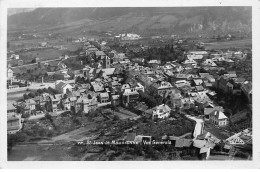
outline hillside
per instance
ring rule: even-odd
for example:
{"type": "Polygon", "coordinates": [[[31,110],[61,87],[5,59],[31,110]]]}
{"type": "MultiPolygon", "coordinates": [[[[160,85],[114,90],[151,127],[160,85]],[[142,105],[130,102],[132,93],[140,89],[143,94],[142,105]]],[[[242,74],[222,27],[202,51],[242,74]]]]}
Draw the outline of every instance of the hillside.
{"type": "Polygon", "coordinates": [[[104,8],[100,7],[101,8],[39,8],[31,11],[12,15],[8,17],[8,29],[9,31],[33,29],[39,29],[44,30],[53,29],[57,32],[64,32],[69,34],[76,31],[80,32],[85,31],[110,31],[120,32],[124,31],[129,32],[135,32],[140,34],[173,33],[216,33],[235,32],[239,31],[251,33],[252,11],[251,7],[171,7],[161,8],[139,7],[127,7],[123,8],[113,7],[108,7],[104,8]]]}

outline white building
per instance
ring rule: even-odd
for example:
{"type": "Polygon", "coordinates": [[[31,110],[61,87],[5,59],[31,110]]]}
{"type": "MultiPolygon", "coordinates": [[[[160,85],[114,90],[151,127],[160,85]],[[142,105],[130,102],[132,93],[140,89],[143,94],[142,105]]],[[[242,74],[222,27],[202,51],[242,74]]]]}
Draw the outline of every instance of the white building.
{"type": "Polygon", "coordinates": [[[170,107],[164,104],[162,104],[160,105],[155,107],[155,108],[152,113],[153,117],[153,119],[159,118],[164,119],[170,116],[171,109],[170,108],[170,107]]]}
{"type": "Polygon", "coordinates": [[[226,126],[228,123],[228,119],[223,112],[219,111],[220,110],[217,110],[213,111],[213,112],[209,114],[209,121],[214,124],[220,126],[226,126]]]}
{"type": "Polygon", "coordinates": [[[9,113],[7,117],[7,133],[10,134],[14,134],[20,130],[22,129],[21,115],[18,115],[13,112],[14,113],[9,113]]]}
{"type": "Polygon", "coordinates": [[[59,80],[60,81],[56,81],[55,84],[55,89],[56,89],[61,92],[61,93],[66,94],[67,90],[71,92],[73,87],[71,85],[59,80]]]}

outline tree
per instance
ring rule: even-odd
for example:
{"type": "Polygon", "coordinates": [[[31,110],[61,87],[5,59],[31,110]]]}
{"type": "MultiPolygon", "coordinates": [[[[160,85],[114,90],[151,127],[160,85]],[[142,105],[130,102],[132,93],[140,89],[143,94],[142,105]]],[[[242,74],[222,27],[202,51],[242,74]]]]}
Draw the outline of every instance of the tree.
{"type": "Polygon", "coordinates": [[[92,97],[89,93],[88,95],[88,99],[92,99],[92,97]]]}
{"type": "Polygon", "coordinates": [[[28,136],[27,135],[27,134],[19,132],[15,134],[7,135],[8,149],[9,152],[15,144],[16,145],[17,142],[22,142],[26,141],[28,136]]]}
{"type": "Polygon", "coordinates": [[[42,94],[44,92],[40,89],[39,89],[36,91],[40,94],[42,94]]]}
{"type": "Polygon", "coordinates": [[[35,97],[40,96],[40,95],[37,91],[33,94],[35,94],[35,97]]]}
{"type": "Polygon", "coordinates": [[[76,114],[76,116],[82,116],[83,114],[83,110],[80,109],[76,114]]]}
{"type": "Polygon", "coordinates": [[[45,107],[48,112],[52,112],[52,107],[50,103],[51,102],[46,102],[45,105],[45,107]]]}
{"type": "Polygon", "coordinates": [[[59,104],[58,104],[60,109],[64,110],[64,106],[61,100],[59,104]]]}
{"type": "Polygon", "coordinates": [[[31,113],[31,115],[36,115],[36,110],[32,110],[31,113]]]}
{"type": "Polygon", "coordinates": [[[34,98],[35,96],[36,95],[32,92],[31,92],[27,95],[31,98],[34,98]]]}
{"type": "Polygon", "coordinates": [[[28,112],[25,112],[22,114],[22,118],[27,119],[31,116],[30,115],[28,112]]]}
{"type": "Polygon", "coordinates": [[[45,88],[44,88],[41,90],[45,93],[50,93],[48,92],[50,91],[45,88]]]}
{"type": "Polygon", "coordinates": [[[49,120],[51,122],[53,122],[52,116],[48,113],[46,113],[45,116],[45,118],[49,120]]]}
{"type": "Polygon", "coordinates": [[[32,63],[36,63],[36,59],[35,58],[30,62],[32,63]]]}
{"type": "Polygon", "coordinates": [[[151,96],[147,94],[142,91],[139,91],[139,94],[143,102],[144,101],[149,107],[153,107],[156,106],[156,102],[157,103],[155,99],[151,96]]]}
{"type": "Polygon", "coordinates": [[[27,94],[24,94],[23,96],[24,100],[26,100],[30,98],[27,94]]]}
{"type": "Polygon", "coordinates": [[[36,111],[43,111],[42,106],[41,108],[40,104],[36,104],[35,107],[36,111]]]}
{"type": "Polygon", "coordinates": [[[115,115],[114,114],[113,121],[117,121],[121,119],[117,116],[119,115],[115,115]]]}
{"type": "Polygon", "coordinates": [[[71,109],[72,116],[75,116],[76,115],[76,111],[74,106],[71,106],[70,111],[71,109]]]}
{"type": "Polygon", "coordinates": [[[80,76],[77,76],[75,80],[75,83],[82,83],[82,80],[80,76]]]}

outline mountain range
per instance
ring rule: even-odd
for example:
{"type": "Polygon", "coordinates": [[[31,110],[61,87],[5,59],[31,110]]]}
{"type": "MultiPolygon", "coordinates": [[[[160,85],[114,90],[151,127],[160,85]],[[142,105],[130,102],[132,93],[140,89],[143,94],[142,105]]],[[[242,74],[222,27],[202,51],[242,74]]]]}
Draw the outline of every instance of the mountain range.
{"type": "Polygon", "coordinates": [[[185,34],[202,33],[218,33],[241,32],[251,33],[252,27],[252,7],[99,7],[97,8],[38,8],[31,10],[8,16],[8,31],[23,30],[31,30],[52,31],[61,33],[72,34],[90,31],[100,32],[104,31],[125,32],[132,32],[144,35],[162,33],[181,33],[185,34]]]}

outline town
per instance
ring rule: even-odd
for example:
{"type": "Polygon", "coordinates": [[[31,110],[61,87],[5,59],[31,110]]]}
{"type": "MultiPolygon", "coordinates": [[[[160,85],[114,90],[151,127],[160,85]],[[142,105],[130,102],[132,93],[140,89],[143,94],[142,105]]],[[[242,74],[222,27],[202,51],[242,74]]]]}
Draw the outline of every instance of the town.
{"type": "MultiPolygon", "coordinates": [[[[16,158],[20,157],[19,153],[12,152],[15,146],[30,144],[30,146],[36,146],[48,144],[47,148],[40,151],[48,151],[59,156],[59,160],[190,160],[228,160],[239,159],[252,160],[252,48],[237,48],[233,47],[206,49],[206,43],[174,35],[168,36],[154,36],[148,39],[132,33],[120,34],[110,39],[103,39],[81,37],[74,40],[68,40],[75,48],[71,51],[63,45],[53,45],[47,41],[30,48],[22,48],[8,51],[7,84],[8,94],[7,122],[8,132],[8,149],[11,155],[16,158]],[[38,52],[59,50],[64,52],[64,48],[67,52],[55,58],[43,59],[35,54],[38,52]],[[31,60],[20,58],[25,52],[31,52],[31,60]],[[107,142],[113,144],[96,144],[107,142]],[[95,144],[79,144],[81,143],[97,143],[95,144]]],[[[224,43],[233,38],[230,34],[222,38],[224,43]]],[[[17,39],[22,39],[23,34],[17,39]]]]}

